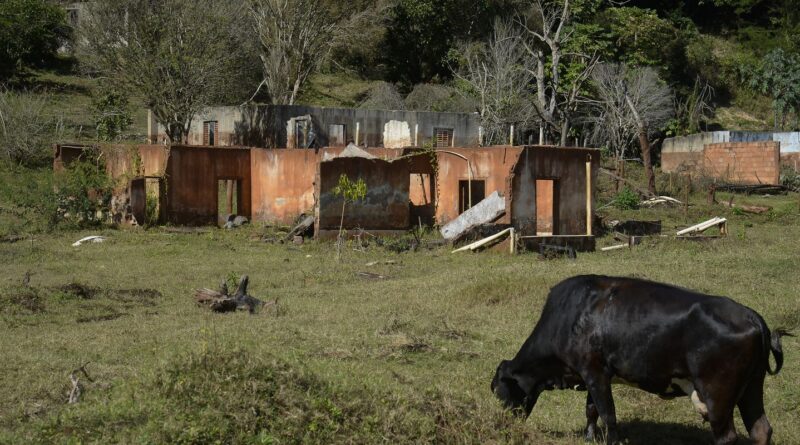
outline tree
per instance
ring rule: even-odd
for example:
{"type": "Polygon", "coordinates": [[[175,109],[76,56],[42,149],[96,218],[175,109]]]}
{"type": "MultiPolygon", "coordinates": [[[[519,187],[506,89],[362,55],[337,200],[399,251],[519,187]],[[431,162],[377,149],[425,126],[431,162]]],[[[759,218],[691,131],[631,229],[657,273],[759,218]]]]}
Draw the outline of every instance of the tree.
{"type": "Polygon", "coordinates": [[[115,87],[141,97],[160,124],[164,126],[171,142],[185,143],[194,115],[205,107],[235,96],[249,65],[241,42],[242,30],[238,27],[244,20],[244,8],[235,2],[227,3],[210,0],[100,0],[88,4],[87,18],[82,23],[83,45],[79,46],[80,55],[89,68],[100,74],[115,87]]]}
{"type": "Polygon", "coordinates": [[[749,69],[745,70],[749,79],[749,86],[758,92],[771,97],[774,116],[774,126],[776,130],[785,126],[787,114],[791,111],[795,111],[796,117],[800,111],[800,73],[797,69],[800,64],[800,57],[792,53],[788,53],[781,49],[774,49],[763,58],[760,66],[754,70],[749,69]]]}
{"type": "Polygon", "coordinates": [[[0,80],[7,79],[15,75],[22,74],[28,69],[45,66],[55,58],[57,50],[68,41],[71,33],[67,24],[64,10],[55,3],[43,0],[2,0],[0,4],[0,80]]]}
{"type": "Polygon", "coordinates": [[[653,175],[650,148],[650,138],[659,132],[673,115],[672,91],[659,78],[655,70],[649,67],[633,68],[623,64],[602,64],[594,72],[592,78],[597,94],[597,104],[599,111],[595,127],[596,131],[596,139],[606,141],[611,144],[617,159],[624,159],[626,149],[637,139],[639,143],[648,183],[648,190],[655,194],[655,180],[653,175]]]}
{"type": "Polygon", "coordinates": [[[477,103],[486,144],[506,142],[510,127],[517,124],[517,128],[526,128],[536,117],[533,99],[529,91],[533,78],[530,59],[526,58],[526,52],[520,31],[507,21],[496,20],[492,37],[485,43],[474,43],[462,44],[457,51],[456,58],[457,64],[452,69],[462,92],[477,103]]]}
{"type": "Polygon", "coordinates": [[[129,101],[127,96],[123,94],[118,90],[113,89],[103,88],[95,96],[92,101],[92,111],[96,126],[97,138],[103,141],[113,141],[118,139],[125,130],[134,122],[129,109],[129,101]]]}
{"type": "Polygon", "coordinates": [[[51,144],[61,138],[63,131],[63,126],[61,120],[47,111],[48,107],[52,100],[51,96],[45,93],[35,93],[23,91],[13,91],[0,87],[0,161],[29,166],[42,166],[52,161],[51,144]]]}
{"type": "Polygon", "coordinates": [[[343,201],[342,208],[339,232],[337,239],[337,261],[340,257],[341,246],[344,241],[344,234],[343,225],[345,210],[347,202],[354,202],[365,198],[367,191],[367,187],[365,182],[361,177],[356,181],[351,181],[345,173],[341,174],[337,185],[333,190],[334,196],[342,196],[343,201]]]}
{"type": "Polygon", "coordinates": [[[576,28],[572,26],[576,10],[584,13],[595,10],[597,2],[592,0],[533,0],[528,15],[518,17],[517,21],[526,31],[525,47],[532,62],[531,72],[536,83],[535,107],[543,125],[540,129],[540,144],[544,144],[545,126],[553,133],[560,135],[560,145],[566,145],[572,119],[583,100],[584,87],[601,56],[597,50],[588,51],[574,44],[576,28]]]}
{"type": "Polygon", "coordinates": [[[354,14],[348,14],[348,9],[338,8],[324,0],[250,0],[249,10],[260,47],[260,55],[263,71],[263,79],[256,93],[262,86],[266,88],[268,101],[273,104],[294,104],[303,86],[311,74],[317,71],[328,58],[332,50],[344,41],[352,41],[353,36],[360,35],[361,24],[372,22],[382,12],[381,8],[366,8],[358,11],[354,14]]]}
{"type": "Polygon", "coordinates": [[[386,82],[378,82],[370,89],[365,100],[360,104],[360,108],[370,109],[401,110],[405,109],[405,105],[402,97],[399,93],[397,89],[393,84],[386,82]]]}

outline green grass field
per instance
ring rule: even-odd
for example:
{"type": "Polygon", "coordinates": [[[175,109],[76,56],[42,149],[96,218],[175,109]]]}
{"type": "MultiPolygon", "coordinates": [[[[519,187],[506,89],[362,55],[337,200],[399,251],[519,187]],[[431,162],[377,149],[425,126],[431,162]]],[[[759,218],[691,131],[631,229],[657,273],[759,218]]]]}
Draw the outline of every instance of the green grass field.
{"type": "MultiPolygon", "coordinates": [[[[271,230],[257,225],[234,231],[211,229],[205,233],[172,233],[163,229],[36,233],[14,243],[0,243],[0,443],[519,443],[582,444],[585,392],[557,391],[544,393],[527,423],[507,417],[488,388],[499,360],[512,357],[533,328],[550,287],[568,276],[591,273],[644,277],[730,297],[759,311],[772,328],[800,326],[800,225],[797,194],[776,197],[738,198],[736,202],[771,205],[774,210],[764,215],[740,215],[724,207],[708,208],[697,195],[687,217],[681,209],[603,210],[608,217],[664,219],[665,233],[716,215],[731,218],[728,238],[703,243],[662,238],[628,250],[582,254],[575,260],[539,260],[536,255],[452,254],[445,248],[397,254],[372,244],[364,253],[348,249],[338,264],[331,243],[277,244],[254,240],[271,230]],[[251,295],[278,302],[277,308],[257,313],[214,314],[193,304],[194,288],[216,287],[223,278],[249,274],[251,295]],[[79,404],[67,405],[71,371],[86,363],[92,382],[81,377],[84,387],[79,404]],[[106,243],[71,247],[73,241],[96,232],[110,237],[106,243]],[[385,279],[362,278],[361,271],[385,275],[385,279]],[[30,272],[30,289],[21,285],[25,272],[30,272]],[[395,263],[367,266],[367,262],[391,260],[395,263]]],[[[710,444],[711,434],[687,398],[665,401],[638,390],[617,385],[614,394],[623,438],[630,444],[710,444]]],[[[766,381],[766,407],[778,444],[800,444],[800,362],[797,338],[784,338],[786,364],[781,374],[766,381]]],[[[614,242],[607,236],[599,241],[600,246],[614,242]]],[[[744,437],[741,421],[737,418],[737,431],[744,437]]]]}

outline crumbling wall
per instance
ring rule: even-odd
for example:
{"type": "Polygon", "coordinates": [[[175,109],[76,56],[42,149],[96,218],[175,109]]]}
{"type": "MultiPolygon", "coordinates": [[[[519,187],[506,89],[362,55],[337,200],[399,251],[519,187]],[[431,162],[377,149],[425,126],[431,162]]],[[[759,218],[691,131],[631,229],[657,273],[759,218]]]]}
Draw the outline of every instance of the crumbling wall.
{"type": "Polygon", "coordinates": [[[411,135],[411,131],[407,122],[403,121],[391,120],[384,125],[383,138],[383,145],[387,148],[400,148],[412,146],[413,143],[411,135]]]}
{"type": "Polygon", "coordinates": [[[521,235],[532,236],[537,235],[537,179],[553,180],[553,235],[587,235],[586,180],[586,162],[591,158],[592,191],[593,191],[600,159],[600,152],[593,149],[538,147],[524,147],[518,158],[511,180],[510,213],[511,222],[521,235]]]}
{"type": "MultiPolygon", "coordinates": [[[[470,177],[468,165],[472,170],[472,179],[478,181],[484,181],[485,187],[485,195],[489,197],[495,190],[507,197],[508,185],[507,181],[512,167],[516,162],[523,147],[503,146],[476,148],[449,148],[437,152],[438,174],[436,181],[438,201],[436,212],[436,219],[439,224],[444,224],[458,217],[460,208],[459,195],[459,181],[467,181],[470,177]]],[[[508,213],[497,222],[509,224],[508,213]]]]}
{"type": "Polygon", "coordinates": [[[706,174],[724,181],[740,184],[780,184],[780,142],[730,142],[726,143],[708,144],[704,147],[703,162],[703,170],[706,174]]]}
{"type": "Polygon", "coordinates": [[[319,198],[316,209],[315,235],[324,237],[326,232],[338,232],[341,217],[343,198],[334,194],[334,189],[343,173],[352,181],[356,181],[360,178],[366,182],[367,192],[365,199],[352,203],[347,203],[345,213],[344,228],[349,229],[361,228],[368,231],[403,231],[409,229],[409,163],[402,160],[391,162],[378,159],[369,159],[357,157],[339,157],[319,163],[316,188],[319,198]]]}
{"type": "Polygon", "coordinates": [[[217,224],[218,218],[218,181],[227,179],[238,180],[240,184],[238,196],[238,214],[251,218],[251,167],[250,150],[242,148],[224,148],[172,146],[166,170],[167,180],[166,219],[169,223],[192,225],[217,224]]]}
{"type": "Polygon", "coordinates": [[[253,214],[254,220],[273,222],[290,223],[300,214],[305,212],[311,214],[315,205],[314,182],[317,170],[317,164],[321,157],[321,152],[303,149],[294,150],[290,149],[252,149],[251,156],[253,214]]]}

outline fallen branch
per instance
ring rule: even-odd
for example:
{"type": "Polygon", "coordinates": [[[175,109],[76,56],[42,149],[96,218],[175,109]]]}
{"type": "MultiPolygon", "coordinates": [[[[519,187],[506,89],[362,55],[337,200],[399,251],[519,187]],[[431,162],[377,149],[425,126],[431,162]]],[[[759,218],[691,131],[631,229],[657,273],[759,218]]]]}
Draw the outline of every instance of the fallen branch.
{"type": "Polygon", "coordinates": [[[747,205],[733,204],[732,200],[728,202],[721,202],[720,204],[730,208],[739,209],[744,212],[748,213],[757,214],[761,214],[771,211],[772,207],[753,206],[747,205]]]}
{"type": "Polygon", "coordinates": [[[718,217],[714,217],[714,218],[684,229],[677,232],[677,236],[681,236],[689,234],[695,234],[703,232],[708,229],[712,227],[718,226],[723,234],[727,232],[726,227],[727,223],[727,219],[718,217]]]}
{"type": "MultiPolygon", "coordinates": [[[[196,290],[194,297],[198,305],[204,305],[216,312],[227,312],[234,311],[238,309],[247,309],[251,314],[255,312],[256,307],[265,304],[260,300],[255,298],[247,294],[247,288],[249,281],[248,275],[245,275],[240,278],[237,290],[233,296],[228,294],[227,284],[223,281],[219,291],[204,288],[196,290]]],[[[278,304],[276,299],[274,304],[278,304]]]]}
{"type": "Polygon", "coordinates": [[[80,383],[80,378],[76,374],[80,371],[85,377],[89,382],[93,382],[86,369],[84,368],[91,362],[86,362],[85,364],[75,369],[71,372],[69,376],[72,386],[67,403],[72,404],[79,402],[80,397],[82,393],[82,386],[80,383]]]}
{"type": "Polygon", "coordinates": [[[642,201],[640,204],[648,207],[659,204],[669,204],[682,205],[683,203],[678,200],[668,196],[658,196],[642,201]]]}
{"type": "Polygon", "coordinates": [[[452,251],[451,253],[455,253],[464,251],[468,250],[473,251],[498,239],[508,234],[510,236],[513,238],[514,228],[508,228],[496,234],[475,242],[468,245],[452,251]]]}
{"type": "Polygon", "coordinates": [[[627,244],[617,244],[619,245],[614,245],[602,248],[601,247],[601,251],[608,251],[626,248],[630,246],[627,244]]]}

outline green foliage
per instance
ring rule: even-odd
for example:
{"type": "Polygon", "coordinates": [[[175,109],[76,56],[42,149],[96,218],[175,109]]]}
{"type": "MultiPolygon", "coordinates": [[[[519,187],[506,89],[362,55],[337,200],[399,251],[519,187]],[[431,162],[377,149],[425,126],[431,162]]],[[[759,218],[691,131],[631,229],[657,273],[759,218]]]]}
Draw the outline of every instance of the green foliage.
{"type": "Polygon", "coordinates": [[[0,80],[7,79],[13,76],[25,74],[28,69],[45,66],[55,59],[57,49],[68,41],[71,32],[67,24],[64,9],[57,3],[44,0],[3,0],[0,4],[0,80]]]}
{"type": "Polygon", "coordinates": [[[775,49],[765,56],[757,68],[744,67],[743,70],[747,78],[747,83],[753,90],[771,97],[773,106],[775,128],[785,128],[786,120],[788,112],[800,113],[800,72],[797,68],[800,64],[800,56],[794,53],[789,53],[781,49],[775,49]]]}
{"type": "Polygon", "coordinates": [[[333,190],[334,196],[342,196],[346,202],[354,202],[362,199],[366,196],[367,188],[365,181],[361,178],[356,181],[351,181],[346,174],[341,174],[339,178],[337,186],[333,190]]]}
{"type": "Polygon", "coordinates": [[[58,220],[63,221],[66,225],[76,227],[90,227],[100,225],[104,219],[102,213],[108,209],[111,197],[111,190],[112,184],[110,179],[107,175],[103,166],[89,160],[72,162],[63,172],[56,174],[54,183],[59,205],[57,212],[58,220]]]}
{"type": "Polygon", "coordinates": [[[626,186],[615,196],[613,202],[614,206],[622,210],[634,210],[639,208],[640,200],[638,194],[626,186]]]}
{"type": "Polygon", "coordinates": [[[683,34],[669,21],[659,17],[655,10],[632,7],[608,8],[601,16],[599,21],[608,31],[608,37],[611,42],[611,50],[615,59],[628,64],[638,66],[672,66],[682,58],[682,51],[686,44],[683,34]]]}
{"type": "Polygon", "coordinates": [[[790,189],[795,191],[800,192],[800,173],[791,166],[782,166],[780,174],[780,184],[790,189]]]}
{"type": "Polygon", "coordinates": [[[93,119],[94,117],[98,139],[104,141],[111,141],[118,140],[121,134],[129,128],[133,121],[129,106],[129,101],[127,96],[118,89],[107,88],[102,90],[93,98],[92,105],[93,119]]]}
{"type": "Polygon", "coordinates": [[[52,159],[51,145],[60,138],[63,130],[60,120],[46,110],[51,97],[47,93],[18,92],[0,88],[0,162],[4,162],[27,166],[40,166],[48,164],[52,159]]]}

